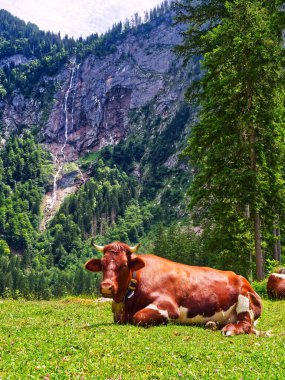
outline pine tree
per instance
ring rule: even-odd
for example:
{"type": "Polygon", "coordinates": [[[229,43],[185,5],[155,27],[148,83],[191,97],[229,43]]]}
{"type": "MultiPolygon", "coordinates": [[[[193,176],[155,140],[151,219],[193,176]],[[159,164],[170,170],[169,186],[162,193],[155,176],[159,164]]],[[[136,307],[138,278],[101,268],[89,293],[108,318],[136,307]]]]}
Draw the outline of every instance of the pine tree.
{"type": "Polygon", "coordinates": [[[206,251],[217,256],[217,261],[222,266],[238,268],[243,272],[247,272],[251,258],[250,252],[254,249],[256,260],[256,276],[259,281],[264,277],[264,269],[261,234],[264,238],[272,233],[273,221],[281,218],[284,213],[284,182],[283,178],[284,158],[284,76],[283,72],[284,58],[281,29],[284,24],[284,15],[280,10],[278,2],[266,2],[258,0],[236,0],[232,2],[224,1],[216,1],[200,2],[193,6],[192,1],[184,1],[180,20],[187,18],[194,22],[184,35],[184,44],[178,49],[186,58],[196,53],[204,54],[202,61],[203,76],[196,87],[189,89],[188,95],[195,95],[200,105],[199,122],[194,126],[186,153],[197,172],[190,190],[191,201],[190,206],[195,220],[203,227],[206,251]],[[212,15],[206,24],[211,9],[212,15]]]}

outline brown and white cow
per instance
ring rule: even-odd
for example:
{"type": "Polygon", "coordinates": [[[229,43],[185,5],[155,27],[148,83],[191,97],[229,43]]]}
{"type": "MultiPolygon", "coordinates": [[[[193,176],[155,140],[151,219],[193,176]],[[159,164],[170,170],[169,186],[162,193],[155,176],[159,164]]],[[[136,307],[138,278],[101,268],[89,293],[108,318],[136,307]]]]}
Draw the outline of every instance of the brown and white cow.
{"type": "Polygon", "coordinates": [[[245,278],[229,271],[222,271],[205,267],[190,266],[174,262],[151,254],[134,255],[140,246],[131,247],[121,242],[115,242],[103,247],[94,245],[97,250],[103,252],[103,259],[92,258],[85,265],[86,269],[94,272],[103,271],[103,277],[100,288],[102,296],[113,298],[113,306],[114,320],[119,323],[129,323],[145,326],[165,323],[170,319],[185,324],[217,324],[224,335],[229,336],[246,333],[258,333],[253,327],[253,323],[261,314],[261,300],[259,296],[252,288],[245,278]]]}
{"type": "Polygon", "coordinates": [[[267,291],[269,298],[274,299],[285,299],[285,268],[281,268],[276,271],[277,272],[271,274],[268,279],[267,286],[267,291]]]}

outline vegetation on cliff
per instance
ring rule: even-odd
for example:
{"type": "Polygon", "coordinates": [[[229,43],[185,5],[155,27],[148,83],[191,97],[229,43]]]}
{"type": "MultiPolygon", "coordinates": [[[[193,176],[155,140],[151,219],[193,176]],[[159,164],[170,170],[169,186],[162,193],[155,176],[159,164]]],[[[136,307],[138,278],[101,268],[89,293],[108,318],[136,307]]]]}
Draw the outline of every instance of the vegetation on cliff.
{"type": "Polygon", "coordinates": [[[168,22],[169,26],[172,24],[172,18],[169,12],[171,6],[167,0],[145,14],[144,20],[136,14],[130,20],[126,19],[124,23],[120,22],[116,24],[105,33],[99,36],[96,32],[85,39],[80,38],[76,40],[67,36],[61,38],[60,33],[43,32],[34,24],[30,22],[26,23],[18,18],[13,16],[4,9],[0,9],[0,60],[6,60],[0,70],[0,100],[4,99],[18,89],[26,96],[31,96],[35,84],[40,80],[43,75],[53,75],[59,71],[68,60],[72,57],[80,61],[90,53],[98,57],[105,56],[115,51],[117,48],[116,44],[125,39],[130,32],[136,35],[146,33],[157,25],[162,22],[168,22]],[[16,65],[12,56],[21,55],[16,65]]]}

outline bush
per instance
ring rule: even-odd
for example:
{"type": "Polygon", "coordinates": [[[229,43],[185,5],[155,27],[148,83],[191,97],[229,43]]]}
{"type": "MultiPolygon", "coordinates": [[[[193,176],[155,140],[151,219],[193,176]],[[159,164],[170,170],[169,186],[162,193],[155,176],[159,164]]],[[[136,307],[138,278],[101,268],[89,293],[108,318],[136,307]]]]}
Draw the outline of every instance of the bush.
{"type": "Polygon", "coordinates": [[[258,281],[251,282],[253,283],[251,284],[254,290],[263,298],[268,299],[267,290],[267,279],[260,282],[258,281]]]}

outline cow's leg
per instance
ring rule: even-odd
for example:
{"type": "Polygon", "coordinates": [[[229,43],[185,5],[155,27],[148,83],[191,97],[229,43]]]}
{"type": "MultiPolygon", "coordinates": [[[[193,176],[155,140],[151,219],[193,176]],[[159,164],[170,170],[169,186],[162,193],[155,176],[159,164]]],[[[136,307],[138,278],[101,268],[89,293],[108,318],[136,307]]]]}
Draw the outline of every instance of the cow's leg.
{"type": "Polygon", "coordinates": [[[257,295],[252,293],[248,293],[247,295],[238,295],[238,301],[236,306],[237,322],[228,324],[222,329],[222,334],[226,336],[230,336],[242,334],[247,334],[252,333],[257,334],[257,331],[253,327],[253,321],[259,317],[261,312],[261,304],[260,300],[257,295]]]}
{"type": "Polygon", "coordinates": [[[143,326],[149,326],[153,325],[166,324],[169,319],[174,319],[178,318],[179,314],[179,310],[177,305],[176,305],[170,301],[160,300],[162,301],[157,301],[151,304],[135,313],[131,321],[132,324],[143,326]]]}
{"type": "Polygon", "coordinates": [[[113,301],[112,304],[112,310],[114,318],[114,322],[120,324],[126,324],[127,322],[127,320],[125,310],[125,306],[124,302],[117,303],[113,301]]]}

